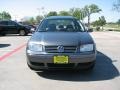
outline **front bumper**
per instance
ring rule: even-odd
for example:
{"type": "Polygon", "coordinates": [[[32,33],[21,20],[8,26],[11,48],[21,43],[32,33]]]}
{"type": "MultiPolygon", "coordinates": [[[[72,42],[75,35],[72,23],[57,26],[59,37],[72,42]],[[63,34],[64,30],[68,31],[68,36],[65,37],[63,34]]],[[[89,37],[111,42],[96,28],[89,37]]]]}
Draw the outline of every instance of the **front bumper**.
{"type": "Polygon", "coordinates": [[[78,53],[74,54],[67,53],[59,54],[33,54],[27,53],[27,62],[29,67],[35,70],[48,69],[73,69],[86,68],[90,67],[93,63],[94,64],[96,57],[96,53],[92,52],[90,53],[79,54],[81,53],[76,54],[78,53]],[[53,57],[56,55],[67,55],[69,58],[69,63],[67,64],[53,64],[53,57]]]}

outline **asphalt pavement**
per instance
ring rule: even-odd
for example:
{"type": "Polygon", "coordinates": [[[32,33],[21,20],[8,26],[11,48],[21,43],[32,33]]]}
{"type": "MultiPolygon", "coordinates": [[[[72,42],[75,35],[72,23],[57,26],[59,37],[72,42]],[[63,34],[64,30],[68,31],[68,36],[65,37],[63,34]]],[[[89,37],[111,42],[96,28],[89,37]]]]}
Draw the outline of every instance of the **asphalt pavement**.
{"type": "Polygon", "coordinates": [[[26,57],[25,52],[26,44],[29,39],[32,36],[22,36],[14,35],[0,36],[0,90],[120,90],[120,32],[92,32],[94,33],[90,33],[95,41],[96,42],[97,50],[97,56],[95,68],[91,71],[81,71],[77,72],[71,71],[57,71],[35,72],[29,69],[26,62],[26,57]]]}

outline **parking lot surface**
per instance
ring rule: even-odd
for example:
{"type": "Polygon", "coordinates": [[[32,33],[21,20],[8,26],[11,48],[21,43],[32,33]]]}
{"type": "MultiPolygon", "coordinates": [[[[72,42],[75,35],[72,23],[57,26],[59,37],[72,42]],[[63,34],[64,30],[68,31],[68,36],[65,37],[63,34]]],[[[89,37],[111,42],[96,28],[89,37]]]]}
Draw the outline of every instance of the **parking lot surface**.
{"type": "Polygon", "coordinates": [[[32,36],[26,36],[8,35],[3,37],[2,35],[0,38],[0,90],[120,90],[120,32],[93,32],[91,34],[96,43],[97,49],[97,56],[96,65],[92,72],[86,71],[75,72],[71,71],[63,71],[35,72],[30,70],[27,65],[26,60],[25,50],[26,44],[29,39],[32,36]]]}

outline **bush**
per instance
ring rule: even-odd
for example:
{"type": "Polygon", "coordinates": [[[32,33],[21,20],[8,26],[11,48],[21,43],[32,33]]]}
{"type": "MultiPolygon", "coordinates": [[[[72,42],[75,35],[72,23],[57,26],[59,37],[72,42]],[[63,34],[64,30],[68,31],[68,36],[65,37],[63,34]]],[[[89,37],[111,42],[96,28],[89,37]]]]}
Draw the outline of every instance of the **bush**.
{"type": "Polygon", "coordinates": [[[100,31],[100,27],[96,27],[96,30],[99,31],[100,31]]]}

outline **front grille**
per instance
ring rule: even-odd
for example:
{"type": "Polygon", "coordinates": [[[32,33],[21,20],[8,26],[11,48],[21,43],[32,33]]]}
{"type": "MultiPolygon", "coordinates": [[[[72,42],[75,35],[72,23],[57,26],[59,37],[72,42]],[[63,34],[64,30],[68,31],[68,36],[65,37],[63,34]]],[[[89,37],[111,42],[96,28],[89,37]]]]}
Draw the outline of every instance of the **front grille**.
{"type": "Polygon", "coordinates": [[[50,53],[75,53],[77,49],[77,47],[75,46],[63,46],[64,48],[64,52],[59,52],[57,48],[59,47],[57,46],[45,46],[45,52],[50,53]]]}

